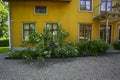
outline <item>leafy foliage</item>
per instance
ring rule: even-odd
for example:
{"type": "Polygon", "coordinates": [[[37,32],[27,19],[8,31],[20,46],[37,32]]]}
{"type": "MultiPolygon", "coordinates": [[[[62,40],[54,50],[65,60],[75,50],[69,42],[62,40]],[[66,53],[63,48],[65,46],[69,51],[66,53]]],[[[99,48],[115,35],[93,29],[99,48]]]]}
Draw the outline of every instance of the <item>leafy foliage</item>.
{"type": "MultiPolygon", "coordinates": [[[[19,51],[17,52],[21,55],[23,55],[19,57],[24,58],[28,60],[32,60],[34,58],[44,61],[45,58],[49,58],[53,56],[54,54],[54,49],[59,46],[63,46],[64,43],[65,45],[66,40],[65,42],[65,37],[66,39],[68,35],[69,37],[69,33],[65,32],[62,28],[58,26],[59,27],[58,31],[58,35],[56,36],[52,35],[50,31],[48,30],[44,30],[44,33],[39,34],[34,32],[30,34],[29,39],[29,41],[23,41],[23,45],[21,46],[25,46],[29,48],[26,50],[19,51]],[[35,50],[33,52],[32,50],[33,46],[35,50]],[[28,47],[28,45],[32,45],[32,47],[28,47]],[[54,40],[53,38],[54,36],[54,40]]],[[[19,55],[16,56],[17,51],[15,51],[15,54],[11,54],[10,57],[18,57],[19,55]]],[[[68,48],[72,49],[72,46],[70,47],[67,46],[66,49],[70,49],[68,48]]]]}
{"type": "Polygon", "coordinates": [[[14,51],[10,53],[9,56],[11,58],[22,58],[23,51],[14,51]]]}
{"type": "Polygon", "coordinates": [[[0,40],[0,47],[10,46],[9,45],[9,39],[2,39],[4,40],[0,40]]]}
{"type": "Polygon", "coordinates": [[[55,47],[54,53],[55,57],[72,57],[77,56],[79,52],[78,53],[77,47],[75,43],[70,41],[71,42],[67,42],[64,46],[60,46],[56,48],[55,47]]]}
{"type": "Polygon", "coordinates": [[[43,61],[47,58],[56,57],[60,58],[67,57],[72,57],[82,55],[89,54],[93,56],[95,56],[106,51],[108,49],[109,45],[103,41],[90,41],[78,43],[70,42],[72,41],[66,42],[65,40],[69,35],[70,34],[65,31],[60,27],[59,26],[58,35],[56,36],[52,35],[50,31],[45,29],[43,34],[33,33],[29,36],[29,41],[27,42],[22,42],[25,43],[25,46],[29,44],[35,45],[34,46],[34,50],[32,46],[32,48],[30,48],[20,51],[16,51],[12,53],[14,54],[10,54],[10,57],[14,58],[19,57],[23,58],[27,60],[38,59],[42,61],[43,61]]]}
{"type": "Polygon", "coordinates": [[[7,25],[8,17],[8,8],[7,10],[8,7],[6,3],[4,2],[0,2],[0,38],[3,37],[9,38],[8,37],[8,23],[7,25]]]}
{"type": "Polygon", "coordinates": [[[119,41],[115,43],[114,42],[113,46],[115,49],[120,50],[120,42],[119,41]]]}
{"type": "Polygon", "coordinates": [[[90,41],[79,43],[78,44],[78,50],[80,53],[81,54],[88,53],[89,54],[90,52],[90,55],[95,56],[99,54],[97,53],[103,53],[109,48],[109,44],[106,43],[106,42],[99,40],[101,41],[95,40],[94,41],[90,41]]]}

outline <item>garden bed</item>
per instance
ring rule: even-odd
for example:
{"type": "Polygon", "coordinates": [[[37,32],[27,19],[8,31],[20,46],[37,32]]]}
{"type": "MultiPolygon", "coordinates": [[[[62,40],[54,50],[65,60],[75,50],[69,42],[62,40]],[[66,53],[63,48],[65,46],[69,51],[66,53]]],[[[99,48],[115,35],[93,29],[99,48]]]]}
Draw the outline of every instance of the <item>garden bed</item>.
{"type": "MultiPolygon", "coordinates": [[[[51,59],[64,59],[68,58],[81,57],[88,57],[93,56],[89,53],[85,53],[85,54],[78,55],[73,57],[58,57],[52,56],[51,59]]],[[[21,57],[17,57],[13,58],[9,56],[6,56],[5,59],[25,59],[21,57]]],[[[100,53],[96,56],[101,56],[109,53],[100,53]]],[[[38,58],[34,58],[32,59],[36,59],[38,58]]],[[[95,57],[95,56],[94,55],[94,57],[95,57]]]]}

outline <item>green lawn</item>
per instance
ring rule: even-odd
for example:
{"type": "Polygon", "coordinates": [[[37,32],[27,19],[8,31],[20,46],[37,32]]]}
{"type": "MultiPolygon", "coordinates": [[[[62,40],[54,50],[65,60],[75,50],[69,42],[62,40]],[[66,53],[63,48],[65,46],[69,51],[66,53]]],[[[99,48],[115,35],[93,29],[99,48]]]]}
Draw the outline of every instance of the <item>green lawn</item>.
{"type": "Polygon", "coordinates": [[[0,53],[7,52],[9,51],[9,47],[0,47],[0,53]]]}

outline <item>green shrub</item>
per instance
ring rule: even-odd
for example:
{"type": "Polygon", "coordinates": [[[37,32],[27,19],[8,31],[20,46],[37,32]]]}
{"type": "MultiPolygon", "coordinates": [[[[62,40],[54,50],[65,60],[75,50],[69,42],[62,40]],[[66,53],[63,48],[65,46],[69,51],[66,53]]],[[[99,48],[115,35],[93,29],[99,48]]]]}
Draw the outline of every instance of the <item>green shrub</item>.
{"type": "Polygon", "coordinates": [[[17,51],[12,51],[9,55],[10,58],[22,58],[27,60],[31,60],[35,58],[37,58],[38,54],[37,56],[36,52],[29,49],[27,49],[19,51],[15,50],[17,51]]]}
{"type": "Polygon", "coordinates": [[[38,56],[35,51],[34,51],[30,49],[26,49],[22,51],[22,58],[28,60],[37,59],[38,56]]]}
{"type": "Polygon", "coordinates": [[[41,59],[41,57],[46,58],[50,58],[51,56],[51,50],[49,46],[50,45],[45,45],[44,41],[39,42],[36,46],[36,50],[35,48],[36,52],[41,59]]]}
{"type": "Polygon", "coordinates": [[[114,42],[113,46],[115,49],[120,50],[120,41],[115,43],[114,42]]]}
{"type": "Polygon", "coordinates": [[[92,43],[91,41],[87,43],[91,43],[90,47],[92,47],[94,50],[95,48],[97,52],[104,52],[109,48],[109,44],[104,41],[100,40],[96,40],[92,41],[92,43]]]}
{"type": "Polygon", "coordinates": [[[3,39],[5,40],[0,40],[0,47],[4,47],[9,46],[9,39],[3,39]]]}
{"type": "MultiPolygon", "coordinates": [[[[38,51],[35,51],[38,50],[37,48],[36,50],[34,51],[30,49],[26,49],[24,50],[18,51],[14,51],[9,54],[9,57],[14,59],[15,58],[20,58],[28,60],[37,59],[41,60],[39,61],[44,61],[45,58],[49,58],[50,56],[50,54],[46,51],[38,53],[40,52],[38,51]]],[[[42,51],[43,51],[43,50],[42,49],[42,51]]]]}
{"type": "Polygon", "coordinates": [[[78,50],[80,54],[89,53],[94,56],[98,55],[98,53],[102,53],[106,51],[109,47],[109,46],[110,45],[105,42],[100,40],[99,41],[97,40],[93,40],[95,41],[90,41],[78,43],[78,50]]]}
{"type": "Polygon", "coordinates": [[[58,30],[57,37],[56,35],[52,35],[50,31],[49,30],[45,30],[43,34],[33,33],[29,36],[29,41],[25,42],[23,42],[24,46],[26,46],[30,44],[32,44],[32,47],[34,47],[34,50],[30,48],[20,51],[14,51],[10,54],[8,55],[12,58],[23,58],[27,60],[38,59],[42,61],[43,61],[47,58],[56,57],[72,57],[80,55],[82,55],[86,54],[86,53],[94,56],[98,55],[99,51],[101,54],[101,52],[105,52],[108,48],[108,44],[103,41],[90,41],[78,43],[77,44],[73,42],[69,41],[70,42],[66,42],[65,40],[69,35],[69,33],[65,32],[60,26],[58,30]]]}
{"type": "Polygon", "coordinates": [[[87,42],[81,42],[77,44],[78,50],[80,55],[83,55],[89,52],[88,47],[88,46],[87,42]]]}
{"type": "Polygon", "coordinates": [[[55,57],[73,57],[78,55],[78,50],[76,44],[72,42],[70,42],[66,43],[64,46],[60,46],[56,48],[55,47],[54,53],[55,57]]]}
{"type": "Polygon", "coordinates": [[[11,53],[10,51],[9,57],[12,58],[22,58],[23,51],[12,51],[11,53]]]}

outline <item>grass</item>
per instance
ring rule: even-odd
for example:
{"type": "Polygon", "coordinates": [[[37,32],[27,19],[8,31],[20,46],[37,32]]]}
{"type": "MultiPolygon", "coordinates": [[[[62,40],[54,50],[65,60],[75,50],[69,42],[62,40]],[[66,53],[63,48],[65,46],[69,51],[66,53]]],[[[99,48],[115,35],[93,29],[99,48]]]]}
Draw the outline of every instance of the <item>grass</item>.
{"type": "Polygon", "coordinates": [[[7,52],[9,51],[9,47],[0,47],[0,53],[7,52]]]}

